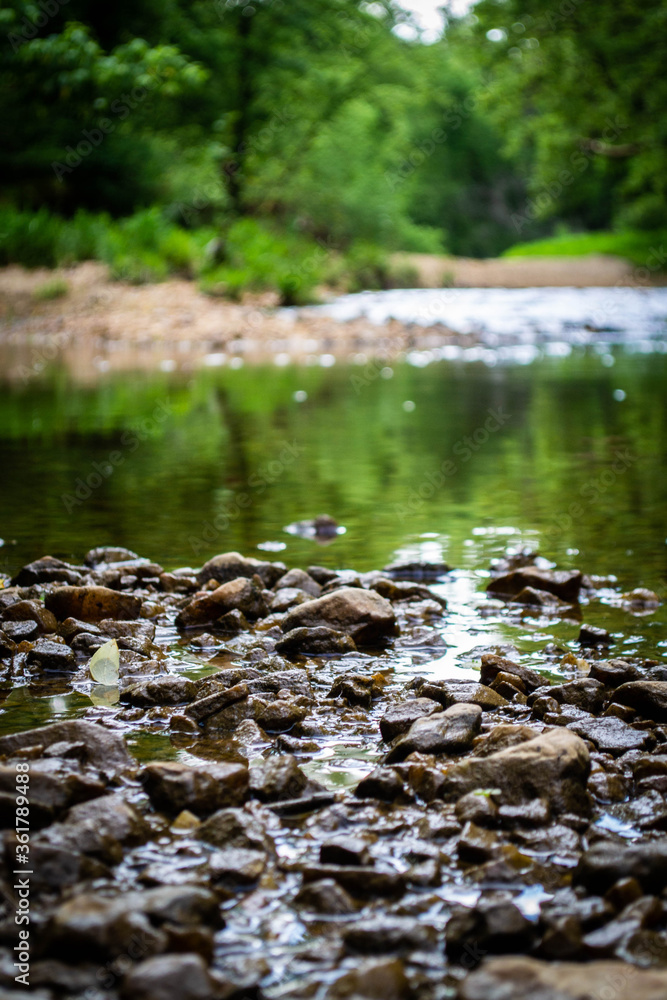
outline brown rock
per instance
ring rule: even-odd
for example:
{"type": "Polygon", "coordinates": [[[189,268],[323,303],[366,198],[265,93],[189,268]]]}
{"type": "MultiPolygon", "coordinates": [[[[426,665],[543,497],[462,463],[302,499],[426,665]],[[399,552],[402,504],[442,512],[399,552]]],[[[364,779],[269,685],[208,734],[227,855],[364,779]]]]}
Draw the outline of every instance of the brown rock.
{"type": "Polygon", "coordinates": [[[565,571],[544,570],[528,565],[492,579],[486,588],[489,593],[496,594],[502,597],[512,597],[518,595],[524,588],[529,587],[550,593],[567,602],[577,602],[582,582],[582,574],[579,570],[565,571]]]}
{"type": "Polygon", "coordinates": [[[311,628],[323,626],[347,633],[358,643],[371,643],[393,634],[395,629],[395,616],[390,603],[374,592],[352,587],[343,587],[324,596],[301,605],[289,612],[280,626],[285,633],[297,628],[311,628]]]}
{"type": "Polygon", "coordinates": [[[248,788],[248,768],[242,764],[222,762],[193,767],[174,761],[152,762],[145,767],[141,775],[141,781],[154,807],[171,815],[176,815],[186,809],[200,816],[206,816],[221,808],[240,805],[246,796],[248,788]]]}
{"type": "Polygon", "coordinates": [[[585,787],[590,770],[589,753],[583,740],[567,730],[558,729],[550,731],[531,740],[482,758],[470,758],[447,769],[444,777],[443,794],[445,798],[457,798],[475,789],[499,788],[504,803],[516,805],[527,800],[548,797],[554,812],[588,812],[591,804],[585,787]]]}
{"type": "Polygon", "coordinates": [[[263,594],[263,588],[254,580],[239,578],[223,584],[204,596],[196,597],[184,608],[179,613],[176,619],[177,626],[187,628],[210,624],[231,611],[240,611],[247,619],[252,620],[267,616],[268,610],[263,594]]]}
{"type": "Polygon", "coordinates": [[[46,595],[45,606],[61,621],[71,617],[85,621],[98,622],[106,618],[126,620],[136,619],[141,612],[141,598],[104,587],[89,586],[91,587],[62,587],[46,595]]]}
{"type": "Polygon", "coordinates": [[[662,1000],[667,994],[667,971],[644,969],[619,961],[595,961],[584,964],[575,962],[547,962],[525,957],[513,957],[509,956],[486,961],[459,985],[456,1000],[589,1000],[608,996],[618,1000],[662,1000]]]}
{"type": "Polygon", "coordinates": [[[243,577],[251,579],[254,575],[258,575],[266,587],[273,587],[286,572],[287,568],[282,562],[273,563],[245,557],[236,552],[229,552],[213,557],[202,568],[197,575],[200,584],[205,584],[212,578],[222,584],[243,577]]]}
{"type": "Polygon", "coordinates": [[[416,720],[405,735],[398,740],[386,756],[385,762],[390,764],[402,761],[410,754],[414,752],[429,754],[460,753],[469,748],[480,729],[482,712],[479,706],[466,703],[453,705],[445,711],[416,720]]]}
{"type": "Polygon", "coordinates": [[[667,722],[667,681],[634,681],[622,685],[614,691],[613,701],[633,708],[646,718],[659,722],[667,722]]]}

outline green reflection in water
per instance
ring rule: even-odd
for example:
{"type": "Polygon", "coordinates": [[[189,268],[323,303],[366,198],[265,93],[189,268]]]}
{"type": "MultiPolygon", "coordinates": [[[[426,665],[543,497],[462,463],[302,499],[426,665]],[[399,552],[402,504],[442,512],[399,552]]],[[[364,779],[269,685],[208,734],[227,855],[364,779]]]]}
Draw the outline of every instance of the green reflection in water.
{"type": "Polygon", "coordinates": [[[287,548],[273,556],[293,565],[320,564],[364,570],[384,566],[401,547],[418,544],[423,552],[440,551],[452,565],[482,567],[509,543],[529,542],[562,565],[580,564],[585,571],[617,574],[624,585],[664,588],[667,481],[665,475],[667,358],[617,353],[615,366],[606,368],[597,352],[581,353],[524,366],[497,368],[441,362],[422,368],[397,363],[390,379],[354,366],[204,370],[192,376],[135,374],[102,377],[96,386],[78,386],[61,370],[25,387],[5,387],[0,402],[0,534],[10,543],[0,550],[0,566],[10,572],[45,552],[78,561],[93,544],[123,544],[170,567],[201,564],[208,556],[231,549],[258,556],[261,542],[285,542],[287,548]],[[335,516],[348,530],[328,547],[284,534],[285,524],[325,512],[335,516]],[[294,399],[298,390],[309,395],[303,403],[294,399]]]}

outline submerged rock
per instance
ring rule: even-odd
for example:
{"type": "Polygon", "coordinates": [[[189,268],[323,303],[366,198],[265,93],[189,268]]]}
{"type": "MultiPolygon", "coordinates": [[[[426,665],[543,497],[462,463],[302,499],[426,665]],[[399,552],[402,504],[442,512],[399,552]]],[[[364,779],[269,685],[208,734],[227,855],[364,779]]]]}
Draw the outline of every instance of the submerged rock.
{"type": "Polygon", "coordinates": [[[516,569],[508,573],[503,574],[492,579],[487,586],[487,592],[504,597],[513,597],[517,595],[525,588],[532,588],[539,591],[545,591],[569,603],[578,602],[579,594],[583,580],[582,574],[579,570],[561,571],[539,569],[533,566],[528,566],[516,569]]]}

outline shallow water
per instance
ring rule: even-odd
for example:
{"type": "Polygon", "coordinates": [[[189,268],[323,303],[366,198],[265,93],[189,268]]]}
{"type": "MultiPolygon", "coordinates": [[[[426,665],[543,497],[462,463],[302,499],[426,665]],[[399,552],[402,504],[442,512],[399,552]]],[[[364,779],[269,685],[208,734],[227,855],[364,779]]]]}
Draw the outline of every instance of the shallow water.
{"type": "MultiPolygon", "coordinates": [[[[649,324],[637,329],[633,344],[539,349],[501,364],[438,358],[437,351],[414,353],[393,364],[361,358],[352,363],[202,369],[196,372],[103,374],[95,385],[77,383],[76,374],[55,368],[25,386],[7,385],[0,401],[1,534],[0,569],[11,574],[28,561],[47,553],[78,562],[94,544],[122,544],[166,566],[199,565],[218,551],[235,550],[304,567],[313,564],[367,571],[403,557],[445,561],[456,569],[439,588],[449,603],[441,650],[419,649],[391,658],[394,681],[405,682],[418,670],[442,677],[476,669],[480,647],[513,646],[540,666],[549,641],[575,652],[580,618],[545,618],[524,611],[508,617],[487,606],[483,593],[491,559],[511,548],[530,546],[555,564],[612,579],[582,611],[587,622],[607,628],[618,637],[613,653],[663,657],[666,644],[664,607],[649,615],[631,614],[619,601],[619,592],[643,585],[665,594],[667,480],[663,471],[667,446],[667,358],[660,349],[647,353],[649,324]],[[347,529],[326,546],[285,532],[287,524],[326,512],[347,529]]],[[[81,712],[90,704],[85,694],[43,691],[38,701],[5,702],[2,725],[13,729],[81,712]]],[[[318,764],[335,782],[353,782],[375,756],[365,740],[350,731],[323,744],[318,764]]],[[[167,736],[141,735],[135,745],[141,757],[176,753],[167,736]]],[[[206,657],[175,647],[187,672],[213,669],[206,657]]],[[[504,303],[515,304],[515,294],[503,292],[504,303]]]]}

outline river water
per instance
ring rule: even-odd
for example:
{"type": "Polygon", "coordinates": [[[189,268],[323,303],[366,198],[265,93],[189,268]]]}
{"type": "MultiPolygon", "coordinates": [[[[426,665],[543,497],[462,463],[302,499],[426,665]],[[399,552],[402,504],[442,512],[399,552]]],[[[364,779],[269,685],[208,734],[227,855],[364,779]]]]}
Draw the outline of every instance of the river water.
{"type": "Polygon", "coordinates": [[[443,588],[458,616],[450,621],[436,673],[467,665],[467,651],[485,641],[508,642],[536,655],[548,639],[574,646],[579,622],[520,616],[512,626],[489,610],[482,619],[471,609],[483,590],[491,560],[509,548],[535,548],[551,563],[612,579],[585,611],[587,620],[619,635],[616,652],[662,655],[666,644],[664,608],[651,615],[631,615],[620,606],[618,593],[641,585],[665,593],[667,545],[667,391],[667,290],[600,289],[458,290],[364,293],[323,308],[342,319],[364,312],[375,322],[392,315],[421,324],[438,319],[478,333],[476,346],[414,352],[392,363],[361,356],[340,361],[327,354],[304,367],[276,364],[101,375],[94,385],[56,364],[25,383],[6,383],[0,401],[0,536],[0,570],[11,574],[28,561],[47,553],[76,562],[94,545],[119,544],[160,562],[164,567],[197,566],[216,553],[229,550],[283,560],[289,565],[372,570],[403,557],[443,560],[456,569],[443,588]],[[346,530],[326,545],[284,531],[289,524],[327,512],[346,530]]]}

